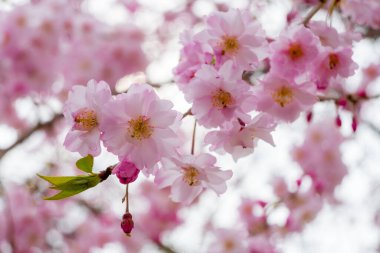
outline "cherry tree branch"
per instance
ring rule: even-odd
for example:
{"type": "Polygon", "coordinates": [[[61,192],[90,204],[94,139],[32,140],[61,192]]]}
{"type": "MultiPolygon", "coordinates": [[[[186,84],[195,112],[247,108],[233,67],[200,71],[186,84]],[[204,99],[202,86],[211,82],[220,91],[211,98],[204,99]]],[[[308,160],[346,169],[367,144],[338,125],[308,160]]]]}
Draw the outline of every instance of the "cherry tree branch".
{"type": "Polygon", "coordinates": [[[304,19],[301,24],[304,24],[302,25],[307,26],[309,22],[316,13],[323,7],[326,2],[326,0],[320,0],[319,4],[315,6],[314,7],[308,14],[304,19]]]}
{"type": "Polygon", "coordinates": [[[0,161],[3,156],[4,156],[10,151],[16,147],[21,144],[25,141],[36,132],[42,130],[48,129],[52,127],[56,122],[62,118],[63,118],[63,115],[61,114],[56,114],[53,118],[46,122],[41,123],[41,122],[24,133],[10,146],[8,148],[1,150],[0,151],[0,161]]]}

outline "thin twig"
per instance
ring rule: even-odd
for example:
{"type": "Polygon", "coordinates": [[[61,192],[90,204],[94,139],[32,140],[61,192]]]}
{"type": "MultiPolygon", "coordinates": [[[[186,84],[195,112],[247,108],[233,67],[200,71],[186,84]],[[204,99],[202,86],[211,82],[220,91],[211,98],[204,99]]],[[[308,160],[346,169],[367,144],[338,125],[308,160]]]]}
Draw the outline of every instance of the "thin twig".
{"type": "Polygon", "coordinates": [[[191,155],[194,155],[195,143],[196,130],[197,120],[194,120],[194,124],[192,138],[191,151],[191,155]]]}
{"type": "Polygon", "coordinates": [[[191,109],[193,108],[190,108],[183,114],[182,119],[188,116],[193,115],[191,109]]]}
{"type": "Polygon", "coordinates": [[[312,18],[324,5],[326,1],[322,0],[321,0],[318,5],[314,6],[314,7],[308,14],[304,19],[302,23],[300,24],[304,24],[302,25],[307,26],[309,22],[312,18]]]}
{"type": "Polygon", "coordinates": [[[34,133],[40,130],[46,129],[52,127],[56,121],[57,121],[63,117],[63,115],[61,114],[56,114],[52,119],[48,121],[43,123],[39,123],[35,126],[30,129],[26,132],[21,135],[12,145],[5,149],[1,150],[0,151],[0,159],[10,151],[17,146],[21,144],[29,138],[34,133]]]}
{"type": "Polygon", "coordinates": [[[176,251],[175,251],[169,247],[165,245],[158,241],[156,243],[160,250],[164,252],[165,253],[176,253],[176,251]]]}
{"type": "Polygon", "coordinates": [[[129,213],[129,196],[128,198],[129,191],[128,193],[129,184],[126,184],[126,192],[125,196],[126,208],[126,213],[129,213]]]}

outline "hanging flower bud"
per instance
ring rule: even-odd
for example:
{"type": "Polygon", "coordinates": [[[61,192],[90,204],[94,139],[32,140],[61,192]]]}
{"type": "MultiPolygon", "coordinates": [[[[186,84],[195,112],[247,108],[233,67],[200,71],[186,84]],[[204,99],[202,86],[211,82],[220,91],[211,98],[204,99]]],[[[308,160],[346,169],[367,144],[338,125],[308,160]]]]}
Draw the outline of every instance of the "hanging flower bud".
{"type": "Polygon", "coordinates": [[[124,232],[127,236],[130,236],[130,234],[134,226],[134,221],[133,223],[132,215],[128,212],[126,212],[123,216],[122,218],[121,227],[124,232]]]}
{"type": "Polygon", "coordinates": [[[353,132],[356,132],[358,124],[358,122],[356,116],[353,116],[352,121],[351,127],[352,127],[353,132]]]}
{"type": "Polygon", "coordinates": [[[140,170],[136,167],[134,163],[131,162],[126,159],[124,159],[114,168],[113,172],[118,178],[121,184],[127,184],[135,181],[137,178],[139,174],[140,170]]]}
{"type": "Polygon", "coordinates": [[[312,119],[313,115],[313,113],[314,112],[311,111],[307,112],[306,118],[308,124],[309,123],[310,123],[312,119]]]}
{"type": "Polygon", "coordinates": [[[342,121],[339,115],[338,114],[335,120],[335,124],[339,127],[341,127],[342,123],[342,121]]]}

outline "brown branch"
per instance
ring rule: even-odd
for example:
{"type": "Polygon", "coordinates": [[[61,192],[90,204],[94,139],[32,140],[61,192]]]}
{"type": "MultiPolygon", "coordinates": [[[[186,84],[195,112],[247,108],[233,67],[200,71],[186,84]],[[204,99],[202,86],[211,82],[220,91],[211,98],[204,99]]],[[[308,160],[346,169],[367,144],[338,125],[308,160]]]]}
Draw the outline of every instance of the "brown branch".
{"type": "Polygon", "coordinates": [[[304,24],[302,25],[307,26],[309,22],[316,13],[323,7],[326,2],[325,0],[320,0],[319,4],[315,6],[314,7],[308,14],[304,19],[301,24],[304,24]]]}
{"type": "Polygon", "coordinates": [[[42,123],[41,122],[24,133],[10,146],[8,148],[1,150],[0,151],[0,159],[10,151],[16,147],[21,144],[25,141],[36,132],[40,130],[44,130],[52,127],[54,124],[56,122],[64,116],[61,114],[56,114],[52,119],[46,122],[42,123]]]}
{"type": "Polygon", "coordinates": [[[196,128],[197,124],[197,120],[194,120],[194,124],[192,136],[191,152],[191,155],[194,155],[195,145],[196,128]]]}
{"type": "Polygon", "coordinates": [[[175,251],[169,247],[165,245],[158,241],[156,241],[156,244],[162,252],[167,253],[176,253],[176,251],[175,251]]]}
{"type": "Polygon", "coordinates": [[[193,115],[191,109],[193,108],[190,108],[183,114],[182,119],[188,116],[193,115]]]}

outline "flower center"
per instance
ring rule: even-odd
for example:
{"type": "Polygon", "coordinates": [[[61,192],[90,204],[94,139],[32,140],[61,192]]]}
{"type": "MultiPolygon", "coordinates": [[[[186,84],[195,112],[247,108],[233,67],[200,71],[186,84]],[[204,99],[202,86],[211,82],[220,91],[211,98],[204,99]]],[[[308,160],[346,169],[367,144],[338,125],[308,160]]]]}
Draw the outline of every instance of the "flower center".
{"type": "Polygon", "coordinates": [[[299,45],[301,44],[296,43],[292,43],[291,45],[290,43],[289,52],[288,50],[289,55],[292,60],[296,60],[302,57],[303,55],[303,51],[301,46],[299,45]]]}
{"type": "Polygon", "coordinates": [[[217,107],[218,109],[222,109],[232,105],[234,101],[230,93],[225,91],[221,89],[218,89],[214,94],[212,98],[212,102],[213,106],[217,107]]]}
{"type": "Polygon", "coordinates": [[[235,248],[235,244],[233,240],[229,239],[227,239],[224,243],[224,249],[227,251],[231,251],[235,248]]]}
{"type": "Polygon", "coordinates": [[[228,54],[233,54],[237,52],[239,48],[239,43],[236,37],[234,36],[225,36],[223,37],[222,48],[223,48],[222,53],[223,55],[227,53],[228,54]]]}
{"type": "Polygon", "coordinates": [[[335,54],[330,54],[329,57],[329,66],[330,70],[333,70],[339,63],[339,59],[337,55],[335,54]]]}
{"type": "Polygon", "coordinates": [[[128,121],[128,132],[130,136],[131,137],[140,141],[143,139],[149,138],[152,135],[153,131],[153,127],[149,125],[149,118],[145,116],[139,115],[136,119],[132,119],[128,121]]]}
{"type": "Polygon", "coordinates": [[[282,86],[272,94],[272,97],[276,103],[277,103],[282,107],[292,102],[293,98],[293,93],[292,89],[286,86],[282,86]]]}
{"type": "Polygon", "coordinates": [[[198,175],[199,177],[199,171],[195,168],[191,166],[184,168],[183,169],[183,181],[189,185],[190,186],[197,185],[199,182],[198,175]]]}
{"type": "Polygon", "coordinates": [[[82,108],[74,114],[74,129],[84,131],[89,131],[96,127],[98,125],[96,113],[94,110],[87,108],[82,108]]]}

